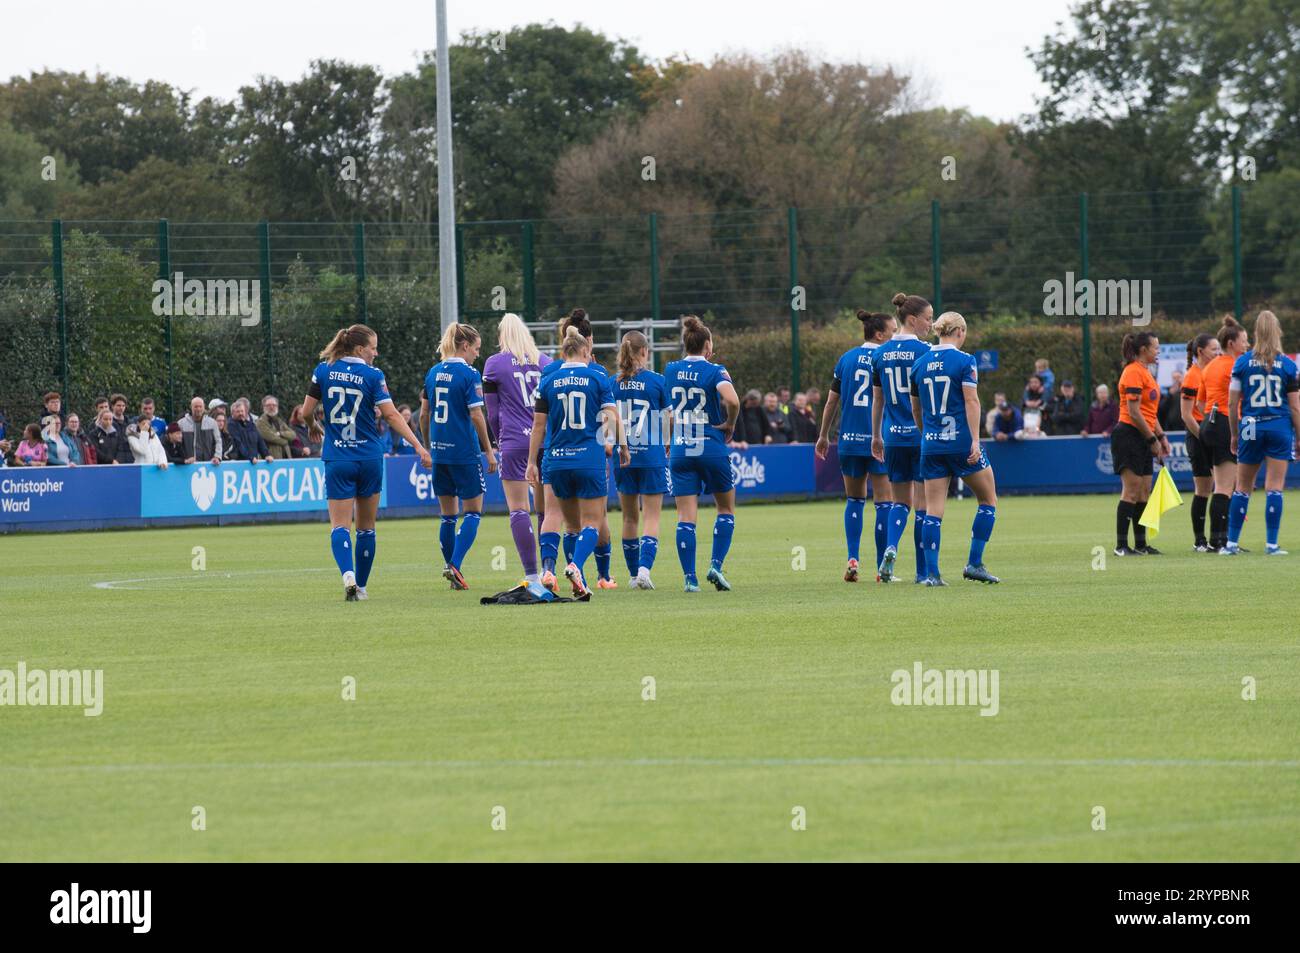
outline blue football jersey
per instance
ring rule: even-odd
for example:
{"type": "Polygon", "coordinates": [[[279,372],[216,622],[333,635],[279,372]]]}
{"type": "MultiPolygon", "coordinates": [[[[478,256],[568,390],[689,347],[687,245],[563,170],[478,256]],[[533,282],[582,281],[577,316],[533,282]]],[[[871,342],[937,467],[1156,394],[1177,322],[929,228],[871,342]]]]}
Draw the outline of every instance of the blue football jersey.
{"type": "Polygon", "coordinates": [[[629,447],[630,460],[629,467],[662,467],[666,465],[665,449],[671,437],[664,429],[665,411],[670,405],[664,376],[644,368],[629,379],[618,378],[614,380],[613,388],[629,447]]]}
{"type": "Polygon", "coordinates": [[[664,377],[673,418],[671,459],[711,455],[724,456],[728,454],[724,436],[716,427],[726,422],[726,415],[718,390],[722,382],[732,383],[724,366],[709,362],[701,356],[689,356],[666,365],[664,377]]]}
{"type": "Polygon", "coordinates": [[[912,390],[922,406],[922,454],[969,453],[972,441],[965,410],[965,388],[975,388],[978,382],[976,358],[951,345],[942,344],[930,349],[916,360],[911,373],[912,390]]]}
{"type": "Polygon", "coordinates": [[[872,429],[871,403],[873,380],[872,357],[878,346],[874,344],[864,343],[846,352],[837,362],[834,372],[841,410],[838,452],[840,456],[870,456],[872,429]]]}
{"type": "Polygon", "coordinates": [[[873,354],[871,363],[873,384],[882,387],[883,404],[881,437],[886,446],[917,446],[922,442],[912,417],[910,377],[912,369],[918,357],[930,349],[929,345],[911,334],[897,334],[889,341],[882,343],[873,354]]]}
{"type": "Polygon", "coordinates": [[[483,406],[482,381],[478,371],[461,358],[453,357],[440,362],[429,370],[424,381],[423,393],[429,405],[429,450],[435,464],[463,464],[477,462],[481,452],[479,438],[470,415],[470,409],[483,406]]]}
{"type": "Polygon", "coordinates": [[[577,362],[555,362],[561,364],[555,373],[545,373],[539,385],[534,406],[535,412],[547,415],[545,460],[548,469],[605,469],[605,449],[601,441],[601,408],[616,407],[609,377],[606,373],[577,362]]]}
{"type": "MultiPolygon", "coordinates": [[[[550,377],[555,375],[566,363],[562,357],[558,356],[541,369],[541,375],[536,393],[540,393],[550,377]]],[[[584,366],[600,375],[608,377],[608,372],[601,363],[593,359],[584,366]]],[[[544,440],[543,447],[550,447],[551,432],[548,427],[544,440]]]]}
{"type": "Polygon", "coordinates": [[[325,461],[368,460],[384,457],[383,441],[377,424],[375,411],[379,404],[391,401],[382,371],[366,363],[361,357],[347,356],[334,363],[321,362],[313,372],[308,393],[322,403],[324,410],[324,439],[321,458],[325,461]]]}
{"type": "Polygon", "coordinates": [[[1279,354],[1269,369],[1254,358],[1253,349],[1238,357],[1233,366],[1230,389],[1241,391],[1240,417],[1253,417],[1260,421],[1281,417],[1289,417],[1288,394],[1300,390],[1300,384],[1297,380],[1297,364],[1285,354],[1279,354]]]}

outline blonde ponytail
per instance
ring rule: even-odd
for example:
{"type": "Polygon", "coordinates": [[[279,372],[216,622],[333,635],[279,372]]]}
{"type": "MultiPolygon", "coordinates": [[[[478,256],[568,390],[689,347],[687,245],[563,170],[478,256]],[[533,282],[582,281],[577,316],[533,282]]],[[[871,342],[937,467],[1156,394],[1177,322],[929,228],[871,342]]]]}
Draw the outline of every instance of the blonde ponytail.
{"type": "Polygon", "coordinates": [[[501,319],[498,330],[498,343],[500,351],[510,353],[519,365],[538,365],[540,353],[531,333],[519,315],[507,312],[501,319]]]}
{"type": "Polygon", "coordinates": [[[473,326],[453,322],[440,340],[439,351],[442,361],[455,356],[462,345],[479,340],[480,335],[473,326]]]}

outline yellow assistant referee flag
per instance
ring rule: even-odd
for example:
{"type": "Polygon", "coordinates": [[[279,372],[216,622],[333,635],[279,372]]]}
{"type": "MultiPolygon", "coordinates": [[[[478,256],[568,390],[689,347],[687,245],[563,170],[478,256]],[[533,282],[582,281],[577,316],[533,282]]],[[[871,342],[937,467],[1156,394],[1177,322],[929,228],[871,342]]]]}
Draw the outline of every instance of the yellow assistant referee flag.
{"type": "Polygon", "coordinates": [[[1149,529],[1152,538],[1156,537],[1160,529],[1161,515],[1166,511],[1182,505],[1182,498],[1173,481],[1168,466],[1163,466],[1160,470],[1145,508],[1138,522],[1149,529]]]}

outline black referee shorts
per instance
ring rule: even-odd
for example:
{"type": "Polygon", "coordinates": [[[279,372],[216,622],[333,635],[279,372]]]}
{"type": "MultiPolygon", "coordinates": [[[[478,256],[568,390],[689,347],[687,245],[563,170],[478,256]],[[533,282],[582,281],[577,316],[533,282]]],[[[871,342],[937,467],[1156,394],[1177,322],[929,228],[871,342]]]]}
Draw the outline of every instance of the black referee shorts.
{"type": "Polygon", "coordinates": [[[1152,450],[1137,428],[1132,425],[1120,422],[1116,425],[1111,436],[1111,448],[1114,474],[1119,475],[1126,469],[1138,476],[1150,476],[1154,471],[1152,450]]]}
{"type": "Polygon", "coordinates": [[[1236,463],[1236,457],[1230,451],[1231,441],[1226,415],[1218,412],[1206,416],[1202,423],[1201,432],[1201,440],[1209,457],[1211,466],[1216,467],[1225,463],[1236,463]]]}
{"type": "Polygon", "coordinates": [[[1194,477],[1208,477],[1212,475],[1212,462],[1210,452],[1202,440],[1187,432],[1185,439],[1186,452],[1191,464],[1192,473],[1194,477]]]}

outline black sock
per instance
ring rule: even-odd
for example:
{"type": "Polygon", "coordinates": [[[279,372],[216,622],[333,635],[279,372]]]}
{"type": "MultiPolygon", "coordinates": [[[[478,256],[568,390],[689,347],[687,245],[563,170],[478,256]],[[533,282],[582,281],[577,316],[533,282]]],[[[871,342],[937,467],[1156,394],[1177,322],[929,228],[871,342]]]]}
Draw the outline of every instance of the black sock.
{"type": "Polygon", "coordinates": [[[1194,496],[1191,508],[1191,516],[1195,545],[1204,545],[1206,541],[1205,530],[1206,516],[1209,498],[1201,496],[1194,496]]]}
{"type": "Polygon", "coordinates": [[[1134,509],[1132,520],[1133,520],[1134,538],[1134,548],[1139,550],[1147,548],[1147,528],[1139,522],[1145,511],[1146,505],[1146,501],[1139,503],[1131,504],[1134,509]]]}
{"type": "Polygon", "coordinates": [[[1221,548],[1226,544],[1228,527],[1229,495],[1216,493],[1211,498],[1209,506],[1210,520],[1210,544],[1217,548],[1221,548]]]}
{"type": "Polygon", "coordinates": [[[1120,499],[1117,508],[1116,515],[1117,519],[1116,530],[1116,548],[1127,548],[1128,542],[1128,525],[1134,514],[1134,504],[1120,499]]]}

